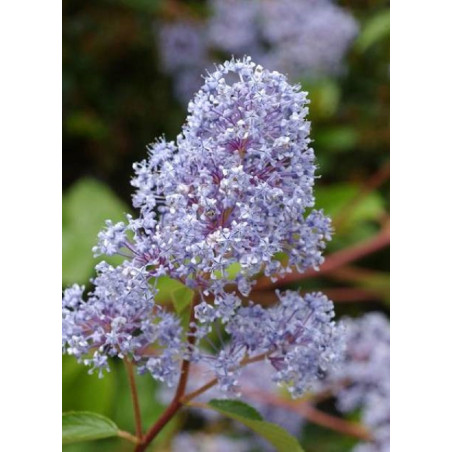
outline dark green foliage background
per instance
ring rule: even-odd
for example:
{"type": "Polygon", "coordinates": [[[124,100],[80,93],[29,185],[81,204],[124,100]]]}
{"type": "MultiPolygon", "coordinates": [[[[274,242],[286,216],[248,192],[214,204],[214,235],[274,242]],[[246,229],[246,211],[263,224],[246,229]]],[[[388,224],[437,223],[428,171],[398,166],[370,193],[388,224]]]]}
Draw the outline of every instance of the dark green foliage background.
{"type": "MultiPolygon", "coordinates": [[[[145,146],[164,133],[170,139],[175,138],[184,120],[186,109],[173,97],[172,82],[160,69],[155,37],[156,24],[173,4],[184,3],[195,14],[204,14],[204,3],[157,0],[97,0],[93,2],[63,0],[63,286],[76,282],[89,284],[94,262],[90,250],[105,219],[120,220],[124,212],[131,212],[129,183],[132,163],[145,157],[145,146]]],[[[360,34],[347,56],[347,71],[341,77],[300,82],[310,92],[312,132],[321,178],[318,182],[317,196],[319,205],[336,218],[367,182],[389,159],[389,3],[382,0],[344,0],[339,3],[353,13],[360,23],[360,34]]],[[[91,410],[111,417],[122,429],[133,431],[132,408],[124,370],[119,362],[113,363],[112,372],[101,380],[89,374],[71,358],[63,357],[63,410],[91,410]]],[[[387,182],[359,201],[342,221],[327,252],[342,249],[375,235],[389,212],[388,199],[389,186],[387,182]]],[[[338,314],[358,315],[369,310],[389,311],[389,272],[388,253],[386,249],[358,263],[375,271],[373,277],[359,282],[358,287],[376,290],[379,296],[367,303],[336,303],[338,314]]],[[[301,439],[307,452],[349,451],[354,440],[309,424],[301,439]]],[[[155,419],[162,407],[154,397],[157,385],[148,375],[138,378],[145,426],[155,419]]],[[[103,440],[64,447],[65,451],[128,451],[131,447],[123,440],[103,440]]],[[[181,414],[160,437],[156,450],[167,450],[165,440],[174,429],[196,427],[200,424],[190,415],[181,414]]],[[[337,287],[337,283],[324,279],[303,282],[302,289],[337,287]]],[[[167,294],[173,287],[166,287],[167,294]]]]}

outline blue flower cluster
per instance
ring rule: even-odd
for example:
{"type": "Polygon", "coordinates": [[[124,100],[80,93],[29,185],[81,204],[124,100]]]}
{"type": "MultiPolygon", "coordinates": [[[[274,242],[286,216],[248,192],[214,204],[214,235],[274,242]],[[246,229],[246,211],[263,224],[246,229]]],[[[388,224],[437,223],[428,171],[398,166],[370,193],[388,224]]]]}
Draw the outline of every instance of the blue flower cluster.
{"type": "Polygon", "coordinates": [[[272,307],[265,309],[257,304],[240,307],[224,328],[230,336],[230,340],[217,356],[201,355],[199,359],[211,367],[219,381],[219,387],[226,391],[235,390],[240,372],[240,364],[246,356],[254,356],[263,354],[274,369],[272,380],[280,385],[287,386],[291,394],[295,397],[299,396],[309,389],[310,384],[336,363],[341,354],[342,343],[340,339],[340,331],[332,320],[334,316],[333,305],[325,296],[319,293],[308,294],[303,298],[296,292],[289,291],[279,295],[279,303],[272,307]]]}
{"type": "Polygon", "coordinates": [[[159,46],[164,70],[175,78],[176,95],[185,101],[189,99],[201,84],[199,69],[207,66],[207,62],[215,60],[215,55],[221,53],[240,56],[251,55],[254,60],[266,67],[287,74],[293,79],[312,76],[335,75],[343,69],[343,58],[358,31],[357,22],[348,12],[329,0],[209,0],[208,7],[210,12],[205,24],[198,20],[184,19],[161,25],[159,35],[159,46]]]}
{"type": "Polygon", "coordinates": [[[135,175],[131,183],[136,189],[132,202],[140,212],[139,218],[127,217],[127,221],[115,224],[108,221],[94,250],[96,254],[125,256],[124,264],[116,268],[103,263],[99,265],[94,291],[82,302],[82,289],[77,286],[65,291],[63,302],[64,349],[85,363],[101,370],[108,367],[107,358],[111,356],[126,357],[161,381],[171,384],[177,376],[181,359],[206,360],[215,372],[224,391],[234,389],[242,360],[264,353],[275,369],[274,380],[289,386],[294,396],[301,394],[313,379],[335,361],[339,350],[332,303],[320,294],[301,296],[293,291],[279,295],[280,303],[266,310],[257,304],[242,305],[241,297],[249,297],[255,276],[262,273],[274,279],[296,267],[299,271],[320,266],[323,260],[321,253],[331,233],[330,220],[321,211],[313,210],[314,202],[313,190],[315,167],[313,150],[310,146],[306,93],[289,84],[285,76],[265,70],[246,58],[226,62],[205,78],[205,83],[189,105],[187,120],[175,143],[160,140],[150,147],[148,159],[134,165],[135,175]],[[164,275],[181,282],[197,293],[193,324],[189,330],[195,345],[187,347],[187,338],[176,316],[155,303],[156,285],[148,283],[164,275]],[[204,345],[214,325],[219,325],[228,336],[228,342],[216,355],[206,354],[204,345]],[[232,278],[230,269],[235,266],[237,270],[232,278]]]}
{"type": "Polygon", "coordinates": [[[248,295],[252,278],[262,271],[268,276],[279,276],[294,266],[300,271],[312,267],[317,268],[323,261],[321,253],[331,233],[330,219],[320,211],[312,210],[314,203],[313,188],[315,177],[314,153],[309,140],[310,124],[305,118],[308,111],[306,93],[288,83],[283,75],[265,70],[247,58],[227,62],[205,78],[205,83],[188,107],[189,115],[177,142],[166,142],[163,138],[149,148],[149,159],[134,165],[135,175],[131,184],[137,188],[132,204],[141,211],[140,219],[129,218],[128,223],[107,224],[107,229],[100,234],[95,253],[110,255],[121,251],[127,253],[135,266],[146,268],[150,277],[169,276],[193,288],[202,288],[204,295],[212,294],[231,302],[224,293],[229,268],[236,263],[241,264],[236,280],[243,295],[248,295]],[[284,265],[276,255],[282,252],[287,254],[288,260],[284,265]]]}
{"type": "Polygon", "coordinates": [[[128,357],[134,361],[142,372],[149,371],[154,377],[171,385],[177,372],[183,346],[181,339],[182,329],[178,318],[171,313],[166,312],[154,302],[154,290],[149,286],[146,275],[138,268],[127,262],[115,268],[103,262],[96,267],[98,275],[93,281],[94,291],[88,295],[87,302],[82,299],[84,287],[76,285],[64,291],[62,312],[63,318],[63,351],[74,356],[80,361],[94,369],[98,369],[100,376],[103,370],[109,371],[108,357],[128,357]],[[157,353],[157,348],[162,349],[161,353],[157,353]]]}
{"type": "Polygon", "coordinates": [[[240,0],[211,0],[213,14],[209,24],[209,36],[215,47],[228,53],[237,54],[249,53],[257,61],[265,66],[288,74],[292,77],[337,73],[341,68],[341,63],[345,53],[358,32],[357,23],[351,15],[330,0],[256,0],[252,1],[240,0]],[[245,33],[242,28],[248,29],[245,33]]]}

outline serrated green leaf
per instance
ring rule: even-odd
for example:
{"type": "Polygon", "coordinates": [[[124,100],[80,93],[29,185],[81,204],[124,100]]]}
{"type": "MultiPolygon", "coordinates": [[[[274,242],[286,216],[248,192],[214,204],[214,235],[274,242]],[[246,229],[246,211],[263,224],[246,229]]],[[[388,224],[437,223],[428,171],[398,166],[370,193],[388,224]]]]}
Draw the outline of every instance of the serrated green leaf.
{"type": "Polygon", "coordinates": [[[86,178],[78,181],[64,194],[62,207],[63,215],[63,228],[62,232],[63,246],[62,267],[63,285],[75,283],[86,284],[93,274],[95,264],[103,259],[113,264],[119,264],[123,259],[119,257],[93,259],[92,248],[96,243],[98,233],[104,227],[106,219],[110,219],[114,222],[123,220],[128,208],[111,190],[108,186],[94,179],[86,178]]]}
{"type": "Polygon", "coordinates": [[[119,430],[115,423],[109,419],[99,414],[88,412],[70,412],[62,414],[62,438],[63,444],[100,439],[117,436],[119,430]]]}
{"type": "Polygon", "coordinates": [[[193,298],[193,294],[194,292],[190,289],[184,286],[184,287],[173,290],[171,294],[171,298],[175,309],[178,314],[181,314],[190,304],[190,303],[193,298]]]}
{"type": "Polygon", "coordinates": [[[364,52],[370,47],[377,42],[385,37],[389,36],[390,32],[390,13],[389,9],[387,9],[370,18],[364,26],[362,31],[359,37],[356,42],[356,47],[359,51],[364,52]]]}
{"type": "Polygon", "coordinates": [[[281,452],[303,452],[303,450],[295,437],[291,435],[283,428],[275,424],[264,421],[259,413],[252,407],[240,401],[228,400],[217,400],[213,399],[205,406],[243,424],[264,438],[273,445],[276,451],[281,452]]]}

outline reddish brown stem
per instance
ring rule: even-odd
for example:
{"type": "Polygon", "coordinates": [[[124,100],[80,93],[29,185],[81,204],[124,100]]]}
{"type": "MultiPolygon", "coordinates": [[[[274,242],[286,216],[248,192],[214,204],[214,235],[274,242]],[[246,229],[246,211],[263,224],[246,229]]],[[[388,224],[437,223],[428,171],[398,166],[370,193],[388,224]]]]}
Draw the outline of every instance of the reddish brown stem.
{"type": "MultiPolygon", "coordinates": [[[[182,406],[181,400],[184,396],[188,379],[190,367],[190,359],[185,359],[182,361],[179,380],[175,393],[171,402],[156,422],[146,433],[141,439],[140,443],[135,448],[135,452],[140,452],[145,451],[147,447],[175,415],[182,406]]],[[[192,325],[194,321],[194,308],[199,300],[199,295],[195,294],[190,307],[189,334],[187,334],[187,341],[189,348],[193,345],[195,339],[194,332],[195,327],[192,325]]]]}
{"type": "Polygon", "coordinates": [[[334,288],[322,289],[322,292],[335,303],[363,302],[376,301],[381,300],[381,295],[374,291],[366,289],[346,287],[340,287],[334,288]]]}
{"type": "Polygon", "coordinates": [[[320,269],[316,270],[311,269],[301,273],[295,271],[280,278],[276,282],[272,282],[270,278],[262,277],[257,280],[254,290],[272,289],[277,287],[304,279],[321,276],[337,269],[341,267],[382,249],[389,245],[390,239],[389,224],[375,236],[357,245],[339,251],[328,256],[320,269]]]}
{"type": "MultiPolygon", "coordinates": [[[[214,378],[196,390],[186,395],[181,399],[181,403],[186,404],[198,396],[214,386],[218,383],[218,379],[214,378]]],[[[245,358],[241,361],[240,366],[244,366],[248,364],[260,361],[264,359],[268,356],[268,353],[263,353],[250,358],[245,358]]]]}
{"type": "MultiPolygon", "coordinates": [[[[333,301],[336,303],[363,302],[376,301],[381,300],[381,294],[376,291],[362,288],[346,287],[336,287],[334,288],[311,289],[308,291],[303,291],[299,292],[303,295],[310,292],[320,291],[333,301]]],[[[278,301],[278,297],[274,291],[263,291],[258,291],[252,292],[250,298],[252,298],[254,302],[264,306],[270,306],[274,304],[278,301]]],[[[250,299],[245,299],[243,304],[246,304],[250,299]]]]}
{"type": "Polygon", "coordinates": [[[360,424],[355,422],[347,421],[338,417],[328,414],[308,404],[299,405],[299,413],[307,419],[312,422],[332,430],[366,441],[372,440],[372,437],[368,430],[360,424]]]}
{"type": "Polygon", "coordinates": [[[142,436],[142,424],[138,396],[135,379],[134,372],[133,364],[124,356],[124,362],[129,382],[130,386],[131,393],[133,405],[135,423],[136,431],[136,436],[139,440],[142,436]]]}
{"type": "Polygon", "coordinates": [[[356,284],[366,284],[370,281],[377,280],[385,278],[388,275],[384,272],[377,271],[351,265],[347,265],[330,272],[329,277],[330,279],[334,279],[336,281],[344,282],[356,284]]]}

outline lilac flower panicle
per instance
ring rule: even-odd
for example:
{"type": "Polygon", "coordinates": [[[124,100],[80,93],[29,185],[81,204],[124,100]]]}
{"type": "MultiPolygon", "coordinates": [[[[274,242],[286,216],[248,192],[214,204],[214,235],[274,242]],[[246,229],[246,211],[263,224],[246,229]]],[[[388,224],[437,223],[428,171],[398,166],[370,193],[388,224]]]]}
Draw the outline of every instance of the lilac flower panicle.
{"type": "Polygon", "coordinates": [[[243,362],[263,353],[274,369],[274,382],[288,386],[294,397],[300,395],[338,359],[340,330],[335,326],[332,302],[318,292],[301,297],[296,291],[279,294],[279,303],[267,309],[248,300],[248,306],[242,304],[242,298],[248,298],[256,276],[260,274],[276,278],[296,268],[300,271],[318,267],[323,261],[322,252],[331,235],[331,220],[314,207],[315,156],[310,144],[307,93],[289,83],[283,74],[266,70],[248,58],[227,61],[205,76],[203,85],[188,106],[188,118],[175,142],[161,139],[150,146],[148,158],[133,165],[133,206],[140,211],[137,219],[129,215],[120,223],[107,222],[94,249],[95,254],[124,256],[124,263],[115,268],[105,263],[99,264],[93,290],[84,302],[79,285],[66,290],[63,299],[63,349],[94,369],[108,369],[108,357],[128,358],[137,365],[140,372],[150,372],[154,378],[171,385],[177,378],[182,358],[206,364],[218,379],[220,388],[225,392],[238,390],[238,379],[243,362]],[[194,318],[187,333],[183,331],[178,317],[154,301],[162,275],[176,280],[195,291],[194,318]],[[209,352],[212,333],[217,336],[221,344],[214,354],[209,352]],[[194,343],[187,347],[188,333],[194,343]]]}
{"type": "Polygon", "coordinates": [[[313,187],[315,176],[314,156],[309,137],[310,124],[305,118],[308,110],[306,94],[297,86],[291,86],[281,74],[264,70],[248,59],[227,61],[204,79],[205,83],[190,104],[187,121],[176,142],[159,141],[149,148],[149,159],[133,166],[136,174],[132,181],[137,190],[133,198],[134,204],[142,212],[138,220],[128,219],[128,225],[110,223],[100,235],[96,251],[110,253],[119,249],[131,258],[137,267],[145,266],[150,276],[166,275],[182,281],[190,287],[199,287],[221,296],[228,268],[239,262],[240,268],[235,280],[244,295],[250,291],[250,281],[259,271],[274,277],[289,270],[289,266],[296,266],[300,272],[311,267],[317,268],[323,261],[322,250],[331,236],[331,220],[320,211],[312,210],[314,204],[313,187]],[[284,251],[289,257],[288,265],[282,265],[275,255],[284,251]],[[128,233],[134,236],[132,241],[127,239],[128,233]]]}

